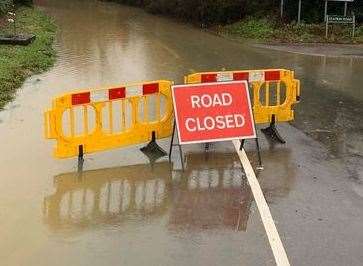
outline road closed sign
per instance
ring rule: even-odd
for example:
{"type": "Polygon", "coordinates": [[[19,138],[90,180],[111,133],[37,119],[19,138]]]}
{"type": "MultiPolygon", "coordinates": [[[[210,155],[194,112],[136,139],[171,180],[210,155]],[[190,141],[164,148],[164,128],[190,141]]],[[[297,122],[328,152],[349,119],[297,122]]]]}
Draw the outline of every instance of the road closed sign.
{"type": "Polygon", "coordinates": [[[177,85],[172,87],[175,116],[180,144],[197,143],[220,141],[236,139],[240,139],[255,138],[256,136],[247,81],[237,81],[235,82],[205,83],[201,84],[177,85]]]}

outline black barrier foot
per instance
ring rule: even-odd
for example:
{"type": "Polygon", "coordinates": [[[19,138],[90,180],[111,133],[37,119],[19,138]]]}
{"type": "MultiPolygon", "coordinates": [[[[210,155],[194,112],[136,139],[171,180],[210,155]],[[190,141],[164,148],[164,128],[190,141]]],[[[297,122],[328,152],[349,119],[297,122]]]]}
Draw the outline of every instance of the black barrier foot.
{"type": "Polygon", "coordinates": [[[160,158],[166,156],[167,154],[156,142],[156,138],[154,130],[152,133],[152,138],[150,142],[144,147],[140,149],[149,159],[151,163],[153,163],[160,158]]]}
{"type": "Polygon", "coordinates": [[[256,146],[258,158],[258,163],[259,163],[257,167],[257,170],[261,171],[261,170],[265,169],[264,168],[262,164],[262,161],[260,148],[258,139],[256,136],[255,143],[256,141],[256,146]]]}
{"type": "Polygon", "coordinates": [[[244,147],[245,139],[241,139],[243,140],[240,140],[240,146],[239,150],[241,151],[244,147]]]}
{"type": "Polygon", "coordinates": [[[83,160],[84,152],[83,145],[79,145],[78,148],[78,161],[83,160]]]}
{"type": "Polygon", "coordinates": [[[269,127],[260,130],[265,134],[265,135],[271,139],[271,140],[276,141],[280,143],[285,144],[286,142],[281,136],[278,131],[276,127],[275,118],[275,117],[273,114],[271,122],[269,127]]]}

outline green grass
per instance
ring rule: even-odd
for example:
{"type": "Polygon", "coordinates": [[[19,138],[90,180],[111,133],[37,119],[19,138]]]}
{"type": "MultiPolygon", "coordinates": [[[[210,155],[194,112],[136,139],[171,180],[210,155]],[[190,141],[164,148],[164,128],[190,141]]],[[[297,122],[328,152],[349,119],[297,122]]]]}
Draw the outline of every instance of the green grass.
{"type": "MultiPolygon", "coordinates": [[[[31,44],[27,46],[22,46],[0,45],[0,109],[3,109],[4,105],[13,99],[17,88],[21,86],[25,79],[31,75],[40,73],[46,70],[54,64],[55,60],[55,51],[52,46],[56,31],[56,27],[52,19],[36,8],[22,7],[16,11],[17,17],[16,21],[18,29],[17,33],[31,33],[36,35],[36,40],[31,44]]],[[[0,34],[7,34],[12,33],[12,26],[7,24],[4,28],[0,29],[0,34]]]]}
{"type": "Polygon", "coordinates": [[[300,43],[302,42],[307,43],[319,42],[336,43],[363,43],[363,26],[357,27],[356,30],[356,36],[353,40],[350,35],[352,30],[351,25],[329,25],[329,35],[328,39],[325,39],[325,24],[281,24],[278,20],[271,18],[267,18],[259,19],[250,17],[226,26],[221,29],[221,33],[260,41],[273,42],[300,43]]]}
{"type": "Polygon", "coordinates": [[[268,39],[272,37],[274,33],[274,24],[268,19],[255,19],[251,17],[247,18],[247,19],[225,26],[224,29],[227,34],[231,34],[238,35],[242,37],[253,39],[262,40],[268,39]]]}

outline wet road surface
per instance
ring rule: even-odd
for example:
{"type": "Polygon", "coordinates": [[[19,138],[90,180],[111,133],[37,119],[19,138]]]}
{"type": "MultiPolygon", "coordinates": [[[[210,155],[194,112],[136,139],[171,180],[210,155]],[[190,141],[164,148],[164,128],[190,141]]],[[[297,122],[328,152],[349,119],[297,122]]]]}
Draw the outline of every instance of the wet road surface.
{"type": "MultiPolygon", "coordinates": [[[[0,115],[0,133],[2,137],[0,201],[0,265],[217,265],[274,265],[274,261],[258,211],[231,143],[214,143],[206,154],[200,145],[185,146],[186,172],[181,173],[177,155],[172,166],[162,159],[152,167],[144,155],[138,151],[139,146],[86,156],[83,174],[78,174],[75,160],[56,160],[51,157],[52,143],[43,139],[42,113],[50,104],[50,100],[54,95],[77,88],[91,88],[133,81],[169,79],[181,82],[184,74],[194,71],[229,69],[280,68],[294,69],[302,87],[302,102],[297,106],[295,123],[278,126],[287,141],[287,145],[272,145],[261,135],[265,170],[257,175],[292,265],[359,265],[363,259],[363,233],[361,229],[363,218],[363,123],[361,117],[363,106],[363,60],[358,58],[336,58],[307,56],[250,47],[205,33],[190,26],[147,14],[141,10],[110,3],[91,1],[59,1],[51,0],[38,2],[48,13],[54,16],[59,28],[56,44],[58,59],[56,65],[48,72],[28,79],[13,102],[0,115]]],[[[251,144],[246,146],[252,161],[257,161],[251,144]]],[[[159,142],[167,150],[168,139],[159,142]]]]}

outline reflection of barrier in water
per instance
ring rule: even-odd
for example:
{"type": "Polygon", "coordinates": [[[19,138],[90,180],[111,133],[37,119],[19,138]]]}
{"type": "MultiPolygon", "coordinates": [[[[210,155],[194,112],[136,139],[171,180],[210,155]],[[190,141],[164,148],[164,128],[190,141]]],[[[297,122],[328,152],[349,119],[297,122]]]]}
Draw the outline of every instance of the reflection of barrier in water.
{"type": "MultiPolygon", "coordinates": [[[[203,230],[222,228],[242,231],[246,231],[250,208],[253,198],[242,168],[236,154],[227,152],[209,152],[207,153],[192,153],[186,154],[186,166],[185,171],[180,173],[180,178],[172,179],[172,166],[167,162],[155,163],[152,168],[148,165],[138,165],[95,170],[57,175],[54,179],[56,192],[44,199],[44,219],[51,229],[56,231],[69,230],[81,230],[101,225],[118,225],[163,216],[170,212],[168,226],[170,230],[190,229],[203,230]]],[[[294,182],[295,172],[290,150],[280,149],[264,151],[263,155],[266,159],[267,164],[273,164],[266,169],[273,169],[274,175],[267,171],[261,172],[259,177],[266,199],[271,202],[276,196],[286,196],[294,182]]]]}
{"type": "Polygon", "coordinates": [[[187,167],[181,178],[181,183],[177,186],[173,186],[173,207],[170,217],[169,226],[172,230],[181,228],[194,229],[210,229],[224,227],[238,231],[242,230],[246,230],[252,196],[248,185],[237,157],[235,153],[206,153],[205,156],[199,154],[186,154],[187,167]]]}
{"type": "Polygon", "coordinates": [[[52,228],[56,230],[63,229],[81,229],[98,224],[121,224],[126,216],[131,215],[142,218],[159,216],[165,212],[170,194],[169,188],[171,180],[171,165],[166,162],[154,164],[153,168],[148,165],[138,165],[95,170],[92,170],[79,173],[70,173],[58,175],[54,179],[56,190],[54,194],[45,198],[44,203],[44,211],[45,221],[52,228]]]}

